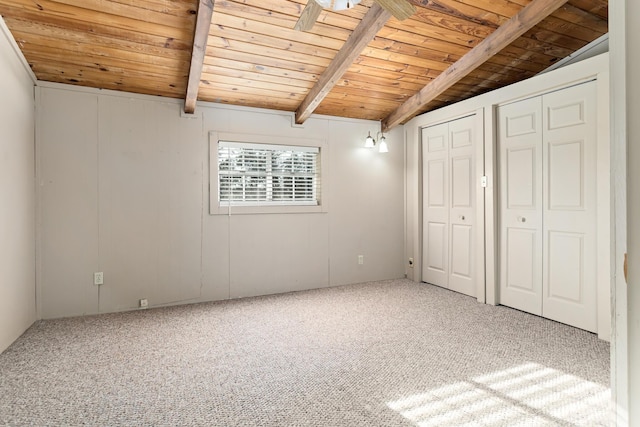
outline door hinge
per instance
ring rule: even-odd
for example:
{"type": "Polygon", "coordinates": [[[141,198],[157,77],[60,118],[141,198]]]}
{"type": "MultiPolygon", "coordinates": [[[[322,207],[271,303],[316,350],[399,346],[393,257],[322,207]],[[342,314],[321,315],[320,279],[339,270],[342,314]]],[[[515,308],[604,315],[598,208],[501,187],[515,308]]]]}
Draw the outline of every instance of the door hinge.
{"type": "Polygon", "coordinates": [[[487,176],[483,176],[481,177],[481,181],[480,183],[481,187],[487,187],[488,180],[487,176]]]}

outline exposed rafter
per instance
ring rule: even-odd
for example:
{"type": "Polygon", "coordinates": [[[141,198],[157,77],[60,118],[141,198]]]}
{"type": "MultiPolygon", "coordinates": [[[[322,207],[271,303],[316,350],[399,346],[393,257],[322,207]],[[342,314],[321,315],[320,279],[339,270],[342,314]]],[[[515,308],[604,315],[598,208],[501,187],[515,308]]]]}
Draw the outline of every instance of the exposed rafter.
{"type": "Polygon", "coordinates": [[[380,5],[391,13],[395,18],[399,20],[403,20],[408,18],[412,16],[416,11],[415,7],[409,1],[387,0],[376,0],[380,5]]]}
{"type": "MultiPolygon", "coordinates": [[[[202,35],[209,34],[201,74],[195,71],[196,58],[188,85],[193,53],[204,52],[204,38],[193,47],[200,0],[43,0],[41,8],[32,0],[0,0],[0,14],[38,80],[172,98],[185,103],[189,85],[189,103],[198,113],[201,101],[248,107],[274,109],[294,114],[373,3],[398,0],[363,0],[351,10],[342,12],[325,7],[311,32],[292,31],[305,5],[317,0],[213,0],[214,5],[210,26],[205,18],[202,35]]],[[[401,0],[415,5],[416,13],[403,22],[391,17],[355,59],[313,112],[329,116],[381,121],[534,0],[401,0]]],[[[608,0],[570,0],[557,10],[402,122],[429,109],[434,109],[521,81],[559,63],[608,32],[608,0]]]]}
{"type": "Polygon", "coordinates": [[[309,31],[314,25],[319,15],[323,8],[320,4],[313,0],[308,0],[307,4],[303,10],[299,19],[295,24],[294,29],[298,31],[309,31]]]}
{"type": "Polygon", "coordinates": [[[415,115],[420,109],[433,100],[514,41],[567,2],[569,0],[534,0],[496,30],[417,93],[406,101],[382,121],[382,129],[386,131],[415,115]]]}
{"type": "Polygon", "coordinates": [[[198,8],[190,68],[184,107],[184,112],[190,114],[194,113],[199,89],[204,60],[214,5],[214,0],[200,0],[198,8]]]}
{"type": "Polygon", "coordinates": [[[377,3],[373,4],[341,48],[297,109],[296,114],[296,123],[301,124],[308,118],[327,95],[346,71],[379,31],[391,17],[391,13],[384,9],[377,3]]]}

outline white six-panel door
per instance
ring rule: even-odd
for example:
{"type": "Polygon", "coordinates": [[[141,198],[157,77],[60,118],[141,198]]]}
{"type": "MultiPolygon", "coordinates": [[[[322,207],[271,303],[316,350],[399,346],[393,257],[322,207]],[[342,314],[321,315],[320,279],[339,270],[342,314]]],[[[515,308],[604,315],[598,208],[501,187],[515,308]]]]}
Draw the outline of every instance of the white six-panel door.
{"type": "Polygon", "coordinates": [[[597,330],[596,281],[596,85],[592,82],[500,107],[498,111],[498,145],[500,176],[500,303],[591,331],[597,330]]]}
{"type": "Polygon", "coordinates": [[[597,311],[596,198],[596,117],[596,82],[591,82],[552,93],[543,96],[543,191],[544,195],[543,206],[543,316],[593,332],[597,331],[597,311]]]}
{"type": "Polygon", "coordinates": [[[474,282],[475,248],[475,204],[474,165],[475,115],[448,122],[422,129],[423,177],[423,248],[422,281],[454,290],[472,296],[476,296],[476,286],[474,282]]]}
{"type": "Polygon", "coordinates": [[[476,253],[475,242],[475,226],[476,222],[474,205],[475,197],[474,139],[475,135],[475,115],[449,122],[450,207],[449,214],[449,289],[472,296],[476,296],[476,284],[474,280],[474,269],[476,253]]]}
{"type": "Polygon", "coordinates": [[[500,191],[500,303],[515,308],[542,316],[542,145],[541,141],[542,127],[541,97],[537,97],[500,107],[498,111],[499,123],[499,157],[500,171],[499,175],[500,191]]]}
{"type": "Polygon", "coordinates": [[[449,254],[449,184],[448,123],[442,124],[422,129],[423,177],[423,246],[422,281],[444,287],[448,287],[449,254]]]}

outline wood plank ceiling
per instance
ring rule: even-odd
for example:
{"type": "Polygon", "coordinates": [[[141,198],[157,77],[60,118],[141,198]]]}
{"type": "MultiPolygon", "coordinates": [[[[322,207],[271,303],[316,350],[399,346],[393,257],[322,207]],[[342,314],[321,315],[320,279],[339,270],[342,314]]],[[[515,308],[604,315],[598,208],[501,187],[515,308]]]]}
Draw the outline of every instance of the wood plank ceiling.
{"type": "MultiPolygon", "coordinates": [[[[314,113],[382,121],[391,127],[416,115],[532,76],[608,32],[608,0],[568,0],[549,16],[504,47],[468,74],[426,103],[415,102],[423,89],[450,67],[530,4],[532,0],[412,0],[418,12],[402,22],[391,17],[347,66],[314,109],[314,113]]],[[[185,99],[199,4],[206,0],[0,0],[0,12],[37,77],[41,80],[185,99]]],[[[306,32],[293,30],[307,0],[215,0],[197,95],[199,100],[296,112],[373,4],[373,0],[365,0],[351,9],[337,12],[324,9],[312,29],[306,32]]]]}

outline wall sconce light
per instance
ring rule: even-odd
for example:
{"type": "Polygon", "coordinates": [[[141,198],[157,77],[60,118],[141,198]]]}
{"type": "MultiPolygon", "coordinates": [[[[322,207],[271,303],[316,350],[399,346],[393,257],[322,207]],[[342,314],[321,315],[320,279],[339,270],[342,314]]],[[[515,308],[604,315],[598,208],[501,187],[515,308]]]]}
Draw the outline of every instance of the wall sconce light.
{"type": "MultiPolygon", "coordinates": [[[[385,136],[382,132],[378,132],[375,138],[379,138],[379,144],[378,142],[379,149],[378,149],[380,153],[386,153],[389,151],[385,136]]],[[[376,145],[376,139],[373,138],[369,132],[368,136],[366,137],[364,147],[367,148],[374,148],[376,145]]]]}

